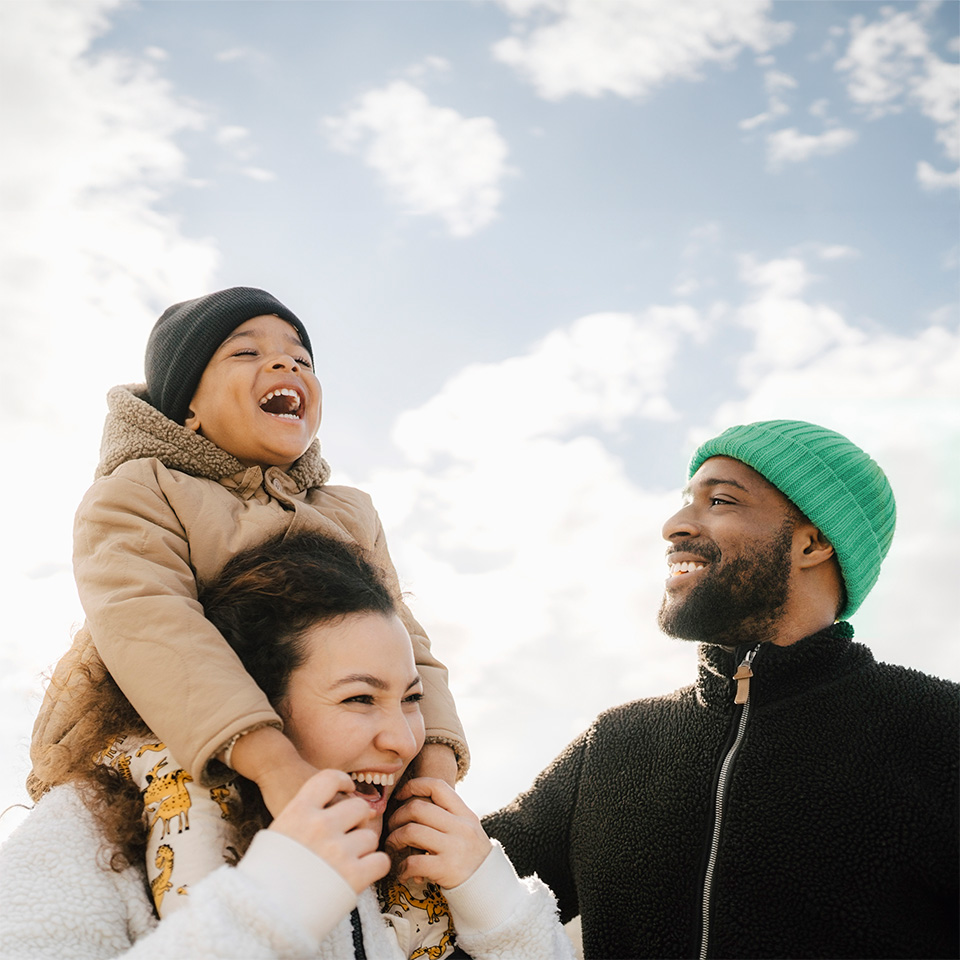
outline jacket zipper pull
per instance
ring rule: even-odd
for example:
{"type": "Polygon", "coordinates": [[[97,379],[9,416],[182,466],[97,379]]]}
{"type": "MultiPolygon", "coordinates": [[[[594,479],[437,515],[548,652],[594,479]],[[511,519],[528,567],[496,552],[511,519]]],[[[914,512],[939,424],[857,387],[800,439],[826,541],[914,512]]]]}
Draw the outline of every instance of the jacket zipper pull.
{"type": "Polygon", "coordinates": [[[758,646],[748,651],[738,668],[733,678],[737,683],[737,687],[735,697],[735,704],[742,705],[747,703],[749,696],[750,679],[753,675],[751,664],[760,646],[758,646]]]}

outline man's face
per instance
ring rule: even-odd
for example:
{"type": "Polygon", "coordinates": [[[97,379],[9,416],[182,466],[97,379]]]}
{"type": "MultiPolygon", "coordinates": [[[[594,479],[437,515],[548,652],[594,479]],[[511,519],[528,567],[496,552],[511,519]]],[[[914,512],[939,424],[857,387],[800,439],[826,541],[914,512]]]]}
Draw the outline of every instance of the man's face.
{"type": "Polygon", "coordinates": [[[771,639],[786,606],[793,564],[792,552],[794,528],[802,516],[786,497],[749,466],[727,457],[712,457],[702,464],[684,492],[684,507],[664,524],[663,537],[671,543],[666,555],[670,569],[658,618],[659,627],[668,635],[687,640],[728,645],[771,639]]]}

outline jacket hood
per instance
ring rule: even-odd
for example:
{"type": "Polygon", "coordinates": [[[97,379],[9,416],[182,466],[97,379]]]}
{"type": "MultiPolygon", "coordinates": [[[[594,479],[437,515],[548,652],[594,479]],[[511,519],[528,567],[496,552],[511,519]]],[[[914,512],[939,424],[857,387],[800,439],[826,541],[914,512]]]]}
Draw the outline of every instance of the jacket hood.
{"type": "MultiPolygon", "coordinates": [[[[107,476],[123,463],[137,459],[156,458],[168,468],[215,481],[234,476],[248,469],[240,461],[197,433],[167,418],[149,402],[147,390],[143,383],[113,387],[107,394],[108,412],[104,426],[96,478],[107,476]]],[[[288,473],[300,489],[321,485],[329,479],[330,467],[321,456],[319,441],[314,440],[310,447],[294,464],[288,473]]]]}

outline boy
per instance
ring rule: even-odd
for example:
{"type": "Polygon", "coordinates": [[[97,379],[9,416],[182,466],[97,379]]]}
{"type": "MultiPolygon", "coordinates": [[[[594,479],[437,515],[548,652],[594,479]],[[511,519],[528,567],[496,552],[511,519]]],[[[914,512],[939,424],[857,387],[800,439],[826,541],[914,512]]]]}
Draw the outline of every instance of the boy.
{"type": "MultiPolygon", "coordinates": [[[[212,789],[231,779],[234,771],[256,782],[275,817],[314,771],[282,733],[280,719],[197,603],[198,584],[212,579],[231,556],[276,534],[313,530],[360,544],[383,570],[392,592],[401,595],[378,516],[368,496],[357,489],[325,485],[330,472],[315,439],[321,416],[321,388],[314,373],[309,336],[300,319],[267,291],[237,286],[169,307],[155,324],[146,348],[146,384],[111,389],[97,478],[78,508],[74,532],[74,570],[86,621],[55,670],[34,728],[28,789],[35,799],[58,780],[58,745],[71,736],[62,721],[73,688],[95,681],[101,660],[142,717],[196,782],[212,789]]],[[[455,782],[468,768],[468,751],[441,663],[433,656],[422,628],[400,601],[401,618],[411,635],[425,691],[426,742],[415,773],[455,782]]]]}

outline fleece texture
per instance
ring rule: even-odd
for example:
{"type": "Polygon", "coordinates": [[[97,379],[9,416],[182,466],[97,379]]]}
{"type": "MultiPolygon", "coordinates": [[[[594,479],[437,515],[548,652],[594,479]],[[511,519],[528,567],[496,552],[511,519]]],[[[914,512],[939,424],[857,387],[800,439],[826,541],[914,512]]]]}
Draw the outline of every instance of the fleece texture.
{"type": "MultiPolygon", "coordinates": [[[[958,850],[960,686],[906,668],[877,663],[867,647],[852,641],[852,627],[843,622],[787,648],[764,644],[755,656],[744,736],[729,771],[709,912],[708,956],[748,958],[926,958],[958,956],[958,850]]],[[[680,958],[700,955],[704,877],[714,827],[717,775],[745,709],[734,704],[734,673],[745,651],[701,646],[698,682],[671,695],[629,703],[602,714],[537,780],[531,790],[483,821],[489,834],[500,839],[520,874],[536,872],[556,893],[564,921],[580,913],[586,958],[680,958]]]]}
{"type": "MultiPolygon", "coordinates": [[[[154,960],[159,957],[192,957],[208,960],[302,960],[351,960],[355,955],[349,910],[355,901],[359,913],[364,949],[369,960],[407,960],[390,917],[384,916],[372,887],[357,897],[328,865],[288,838],[263,830],[237,868],[222,866],[190,890],[179,910],[159,923],[153,913],[143,869],[131,867],[118,874],[105,866],[106,850],[94,821],[72,785],[64,785],[50,790],[0,849],[0,960],[104,960],[121,956],[131,960],[154,960]]],[[[457,887],[448,894],[455,922],[458,899],[475,897],[463,938],[464,947],[475,960],[573,960],[573,947],[560,925],[554,896],[536,877],[519,880],[498,845],[472,879],[469,894],[457,887]]]]}

